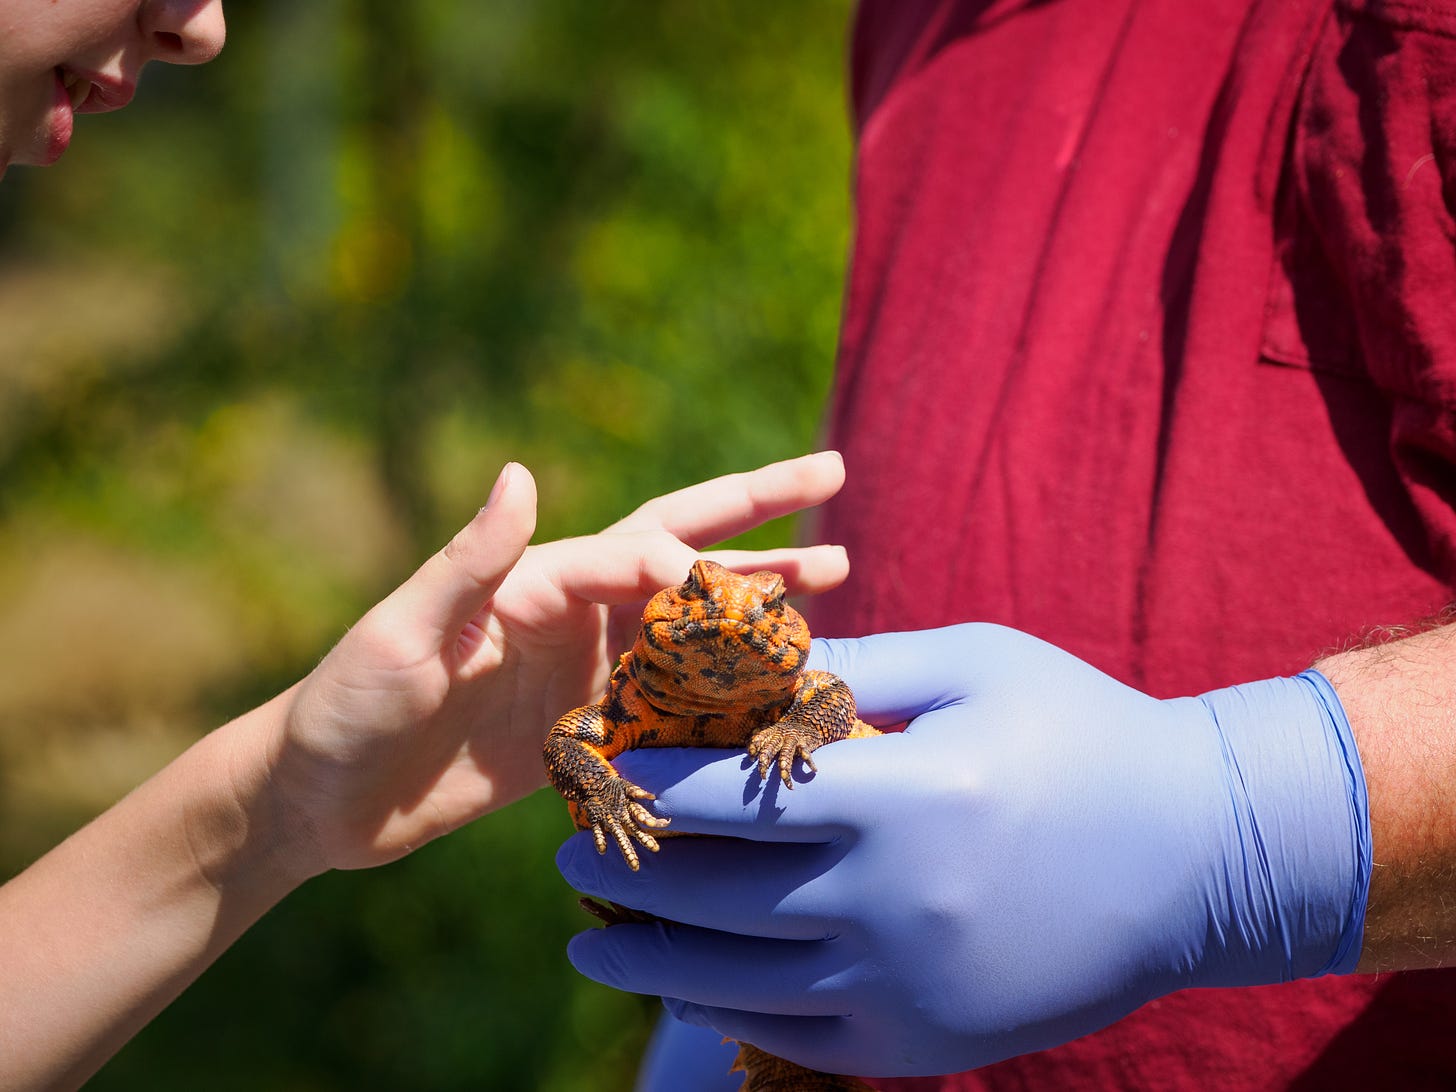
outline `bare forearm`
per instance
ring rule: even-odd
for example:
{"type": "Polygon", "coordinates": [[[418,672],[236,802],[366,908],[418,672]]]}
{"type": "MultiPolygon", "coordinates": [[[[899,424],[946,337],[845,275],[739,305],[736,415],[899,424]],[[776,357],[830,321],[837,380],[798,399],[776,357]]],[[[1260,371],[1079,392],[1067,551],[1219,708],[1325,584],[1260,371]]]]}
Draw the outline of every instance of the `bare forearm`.
{"type": "Polygon", "coordinates": [[[1456,962],[1456,625],[1446,625],[1401,640],[1333,655],[1316,665],[1336,688],[1355,734],[1368,785],[1374,857],[1363,954],[1358,970],[1368,972],[1443,966],[1456,962]]]}
{"type": "Polygon", "coordinates": [[[252,923],[302,880],[280,860],[280,839],[249,784],[260,782],[248,769],[256,736],[279,710],[276,701],[211,734],[103,815],[0,889],[0,1087],[11,1089],[76,1087],[168,1004],[252,923]]]}

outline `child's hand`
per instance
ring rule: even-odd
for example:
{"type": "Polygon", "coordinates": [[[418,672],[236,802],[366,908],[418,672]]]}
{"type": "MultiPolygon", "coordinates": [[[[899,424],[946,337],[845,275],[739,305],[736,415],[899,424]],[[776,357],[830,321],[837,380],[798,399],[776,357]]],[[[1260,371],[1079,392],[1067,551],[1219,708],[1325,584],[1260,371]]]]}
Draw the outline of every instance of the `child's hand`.
{"type": "MultiPolygon", "coordinates": [[[[535,524],[535,486],[524,466],[507,465],[485,509],[442,551],[360,621],[305,680],[279,699],[285,708],[261,761],[240,763],[238,769],[260,770],[281,828],[297,839],[296,862],[304,874],[382,864],[544,785],[541,743],[557,716],[596,697],[619,651],[628,647],[644,600],[658,589],[681,581],[701,547],[829,498],[843,484],[843,464],[835,453],[822,453],[712,480],[653,500],[600,534],[526,548],[535,524]]],[[[736,569],[772,568],[784,573],[793,591],[810,594],[837,586],[848,573],[847,558],[837,546],[762,552],[721,552],[711,556],[736,569]]]]}

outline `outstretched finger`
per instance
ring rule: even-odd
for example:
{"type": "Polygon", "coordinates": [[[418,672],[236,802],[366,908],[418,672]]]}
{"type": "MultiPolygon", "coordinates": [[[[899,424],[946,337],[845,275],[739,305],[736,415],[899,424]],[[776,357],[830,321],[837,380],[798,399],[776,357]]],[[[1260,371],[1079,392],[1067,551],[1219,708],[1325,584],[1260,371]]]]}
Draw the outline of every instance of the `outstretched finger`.
{"type": "Polygon", "coordinates": [[[606,533],[587,539],[566,540],[533,548],[539,561],[556,586],[576,597],[607,605],[633,603],[650,596],[661,589],[681,583],[699,556],[707,556],[738,572],[770,568],[783,574],[792,594],[814,594],[838,586],[848,574],[849,562],[842,546],[817,546],[765,551],[724,551],[701,555],[668,532],[656,531],[606,533]]]}
{"type": "Polygon", "coordinates": [[[817,545],[756,551],[736,550],[722,550],[706,551],[701,555],[740,573],[768,570],[780,573],[784,578],[790,595],[816,595],[839,586],[849,576],[850,566],[848,554],[841,545],[817,545]]]}
{"type": "Polygon", "coordinates": [[[650,500],[608,529],[613,531],[666,530],[691,546],[700,547],[730,538],[767,521],[822,503],[840,490],[844,480],[844,464],[839,452],[827,451],[770,464],[751,471],[723,476],[650,500]]]}

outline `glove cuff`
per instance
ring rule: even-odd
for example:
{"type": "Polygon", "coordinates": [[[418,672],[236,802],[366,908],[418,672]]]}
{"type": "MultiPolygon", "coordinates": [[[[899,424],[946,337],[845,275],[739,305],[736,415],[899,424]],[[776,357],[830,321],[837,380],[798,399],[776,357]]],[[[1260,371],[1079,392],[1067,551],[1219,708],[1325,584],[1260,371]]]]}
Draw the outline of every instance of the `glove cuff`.
{"type": "Polygon", "coordinates": [[[1365,780],[1349,721],[1331,684],[1312,669],[1296,677],[1270,679],[1203,694],[1200,699],[1213,718],[1224,763],[1228,808],[1223,839],[1226,848],[1221,939],[1209,950],[1203,985],[1252,985],[1354,971],[1361,952],[1371,867],[1371,840],[1365,780]]]}
{"type": "Polygon", "coordinates": [[[1354,735],[1341,701],[1328,679],[1318,670],[1310,669],[1296,677],[1313,689],[1324,710],[1327,724],[1344,774],[1349,804],[1349,817],[1354,840],[1355,868],[1345,925],[1334,952],[1325,966],[1315,974],[1346,974],[1355,972],[1361,953],[1373,857],[1367,786],[1354,735]]]}

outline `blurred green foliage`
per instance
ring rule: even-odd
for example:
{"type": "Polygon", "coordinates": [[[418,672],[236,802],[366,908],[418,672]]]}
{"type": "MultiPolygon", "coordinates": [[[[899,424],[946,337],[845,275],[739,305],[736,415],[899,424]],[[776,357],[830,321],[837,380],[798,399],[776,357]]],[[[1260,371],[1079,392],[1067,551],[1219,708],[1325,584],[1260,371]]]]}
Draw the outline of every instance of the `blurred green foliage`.
{"type": "MultiPolygon", "coordinates": [[[[11,873],[206,729],[304,674],[346,626],[470,517],[506,459],[525,461],[541,484],[540,539],[595,530],[653,494],[811,449],[830,375],[847,238],[847,136],[841,76],[849,0],[802,0],[796,4],[587,0],[255,0],[228,4],[230,44],[219,62],[200,70],[149,70],[135,105],[120,115],[81,119],[74,148],[49,171],[12,170],[0,188],[0,645],[0,874],[11,873]]],[[[562,946],[586,922],[550,862],[569,820],[544,792],[381,871],[322,877],[278,908],[95,1079],[95,1089],[626,1088],[657,1004],[595,988],[570,972],[562,946]]],[[[793,529],[780,523],[750,538],[757,546],[787,542],[793,529]]]]}

